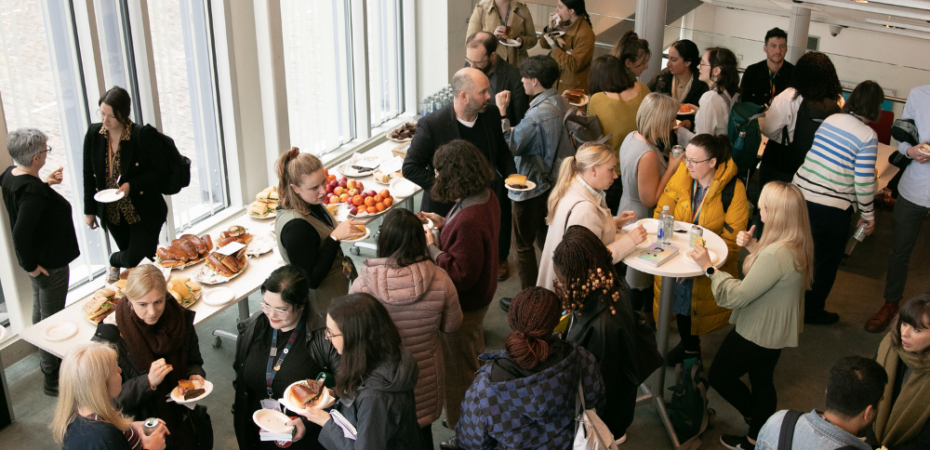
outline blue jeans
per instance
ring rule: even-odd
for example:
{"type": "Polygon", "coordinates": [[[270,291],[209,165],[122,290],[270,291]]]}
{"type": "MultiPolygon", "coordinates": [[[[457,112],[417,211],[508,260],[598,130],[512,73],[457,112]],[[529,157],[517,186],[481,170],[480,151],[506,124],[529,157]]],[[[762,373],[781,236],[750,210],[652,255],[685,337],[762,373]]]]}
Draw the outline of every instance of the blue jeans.
{"type": "MultiPolygon", "coordinates": [[[[60,311],[64,308],[69,286],[69,277],[70,271],[68,266],[55,269],[47,269],[48,275],[40,274],[35,277],[30,277],[33,290],[33,308],[32,323],[35,324],[60,311]]],[[[58,370],[61,360],[52,354],[39,349],[40,365],[43,373],[52,373],[58,370]]]]}
{"type": "Polygon", "coordinates": [[[898,302],[902,299],[907,279],[909,267],[909,261],[912,253],[922,224],[930,209],[915,204],[907,200],[904,196],[900,195],[897,200],[893,214],[893,227],[894,237],[892,250],[889,259],[884,293],[884,297],[887,302],[898,302]]]}

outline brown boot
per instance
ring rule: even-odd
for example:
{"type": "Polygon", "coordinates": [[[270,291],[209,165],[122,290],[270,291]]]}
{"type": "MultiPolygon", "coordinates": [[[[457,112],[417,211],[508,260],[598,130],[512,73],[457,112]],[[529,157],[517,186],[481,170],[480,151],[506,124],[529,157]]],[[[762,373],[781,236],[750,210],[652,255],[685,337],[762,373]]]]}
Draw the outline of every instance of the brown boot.
{"type": "Polygon", "coordinates": [[[499,269],[498,277],[498,281],[505,281],[510,276],[509,264],[507,260],[500,262],[499,269]]]}
{"type": "Polygon", "coordinates": [[[873,333],[878,333],[884,331],[888,326],[892,320],[897,314],[899,310],[899,302],[886,302],[877,313],[876,313],[866,322],[865,327],[866,330],[873,333]]]}

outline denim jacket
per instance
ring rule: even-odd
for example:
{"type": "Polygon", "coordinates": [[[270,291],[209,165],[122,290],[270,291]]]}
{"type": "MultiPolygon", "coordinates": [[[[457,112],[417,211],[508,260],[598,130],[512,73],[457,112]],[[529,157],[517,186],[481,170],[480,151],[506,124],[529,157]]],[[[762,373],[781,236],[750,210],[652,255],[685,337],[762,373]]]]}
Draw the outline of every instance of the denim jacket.
{"type": "MultiPolygon", "coordinates": [[[[794,436],[791,448],[802,450],[834,450],[846,446],[851,446],[858,449],[871,450],[871,447],[862,440],[842,429],[837,427],[821,417],[817,410],[812,410],[811,412],[803,415],[799,418],[795,427],[794,436]]],[[[769,418],[759,432],[756,446],[756,450],[774,450],[778,449],[781,425],[786,413],[786,409],[776,413],[769,418]]]]}
{"type": "Polygon", "coordinates": [[[515,128],[511,129],[509,121],[505,119],[502,124],[505,139],[515,158],[517,172],[536,184],[535,189],[528,191],[509,191],[508,196],[512,201],[524,201],[545,194],[551,187],[539,172],[536,156],[542,157],[544,166],[548,171],[553,163],[563,130],[562,117],[568,109],[567,103],[553,87],[537,95],[532,101],[524,118],[515,128]],[[552,105],[561,113],[557,116],[551,108],[541,105],[544,101],[552,105]]]}

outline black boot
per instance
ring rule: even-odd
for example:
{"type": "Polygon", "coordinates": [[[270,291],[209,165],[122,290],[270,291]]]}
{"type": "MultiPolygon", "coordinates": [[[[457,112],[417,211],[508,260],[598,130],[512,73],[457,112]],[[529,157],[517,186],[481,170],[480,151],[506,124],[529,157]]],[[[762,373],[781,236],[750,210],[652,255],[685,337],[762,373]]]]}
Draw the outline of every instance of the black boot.
{"type": "Polygon", "coordinates": [[[512,301],[512,298],[511,298],[504,297],[500,299],[499,303],[503,311],[508,312],[512,301]]]}
{"type": "Polygon", "coordinates": [[[58,397],[59,393],[59,388],[58,384],[59,376],[59,371],[57,369],[49,373],[43,372],[44,377],[43,386],[43,390],[46,395],[54,397],[58,397]]]}

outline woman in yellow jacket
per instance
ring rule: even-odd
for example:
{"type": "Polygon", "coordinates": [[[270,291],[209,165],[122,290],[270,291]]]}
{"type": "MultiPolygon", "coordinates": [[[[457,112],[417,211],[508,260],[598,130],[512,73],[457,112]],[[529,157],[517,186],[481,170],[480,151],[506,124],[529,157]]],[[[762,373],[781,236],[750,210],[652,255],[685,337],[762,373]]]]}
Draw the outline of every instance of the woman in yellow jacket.
{"type": "MultiPolygon", "coordinates": [[[[726,243],[729,251],[726,263],[719,269],[733,274],[738,274],[737,259],[739,248],[736,242],[736,235],[747,227],[748,219],[748,203],[744,186],[741,180],[736,179],[737,168],[730,156],[731,145],[726,135],[717,136],[702,134],[694,137],[686,149],[684,162],[669,181],[655,208],[655,217],[658,218],[664,206],[668,206],[677,221],[694,223],[721,236],[726,243]],[[728,207],[724,205],[725,199],[729,201],[728,207]]],[[[668,353],[668,363],[672,365],[692,357],[700,357],[700,336],[727,326],[730,310],[717,306],[713,295],[709,278],[702,276],[678,280],[671,311],[676,314],[681,343],[668,353]]],[[[655,284],[654,315],[659,311],[661,277],[656,277],[655,284]]]]}
{"type": "Polygon", "coordinates": [[[555,11],[550,15],[548,25],[543,32],[544,39],[538,41],[543,49],[552,49],[549,56],[556,60],[560,69],[560,76],[556,88],[560,94],[569,89],[581,88],[588,92],[588,78],[595,45],[595,36],[585,6],[585,0],[558,0],[555,11]],[[564,31],[565,35],[558,37],[549,32],[564,31]]]}
{"type": "Polygon", "coordinates": [[[532,16],[526,4],[522,1],[510,0],[482,0],[475,8],[468,23],[466,37],[483,30],[502,40],[505,35],[505,26],[510,28],[509,33],[506,34],[508,38],[517,41],[520,45],[513,47],[505,44],[498,47],[497,55],[519,69],[522,61],[528,57],[528,50],[536,46],[538,40],[532,16]]]}

